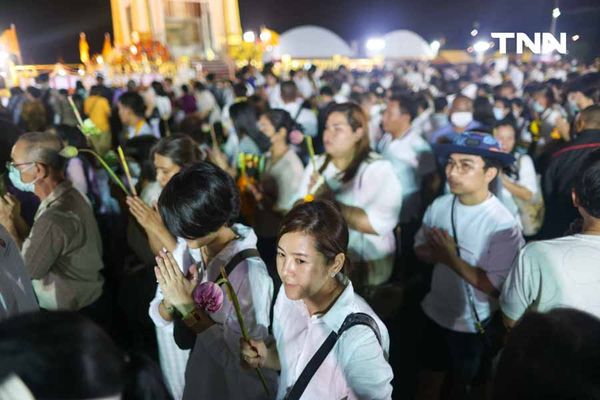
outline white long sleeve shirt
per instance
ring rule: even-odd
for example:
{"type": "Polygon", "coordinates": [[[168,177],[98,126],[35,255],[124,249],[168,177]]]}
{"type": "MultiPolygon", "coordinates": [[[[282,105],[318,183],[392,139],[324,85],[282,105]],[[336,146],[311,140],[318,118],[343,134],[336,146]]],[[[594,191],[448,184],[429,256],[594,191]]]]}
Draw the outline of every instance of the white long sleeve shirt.
{"type": "MultiPolygon", "coordinates": [[[[331,161],[322,173],[327,184],[335,195],[335,200],[346,205],[363,209],[367,215],[369,222],[377,234],[370,234],[362,233],[353,229],[349,229],[349,257],[353,263],[365,263],[369,265],[367,278],[368,284],[375,285],[385,282],[391,276],[396,246],[394,234],[394,229],[399,220],[402,203],[402,195],[403,189],[394,172],[392,165],[375,153],[372,153],[369,161],[364,161],[360,166],[354,178],[346,183],[342,183],[339,176],[340,172],[331,161]]],[[[309,163],[305,170],[298,194],[299,199],[303,198],[309,191],[310,178],[313,172],[312,163],[309,163]]],[[[317,169],[321,168],[325,160],[325,155],[316,156],[317,169]]]]}
{"type": "Polygon", "coordinates": [[[293,301],[287,298],[284,287],[280,289],[274,309],[274,322],[273,331],[275,338],[281,367],[280,382],[277,399],[283,399],[289,390],[297,380],[307,364],[332,331],[339,331],[347,315],[356,312],[363,312],[374,318],[380,331],[382,343],[380,344],[371,328],[363,325],[353,326],[342,334],[309,383],[300,399],[349,399],[367,399],[371,400],[391,399],[393,372],[386,359],[389,348],[389,337],[387,328],[365,301],[354,292],[352,284],[348,281],[343,292],[326,314],[311,316],[302,300],[293,301]]]}
{"type": "MultiPolygon", "coordinates": [[[[196,336],[196,341],[188,361],[185,377],[184,399],[263,399],[267,398],[255,371],[242,369],[240,365],[240,348],[239,341],[241,332],[233,305],[228,296],[224,296],[224,301],[220,310],[214,313],[207,312],[215,324],[196,336]]],[[[261,258],[252,257],[240,262],[230,274],[229,278],[238,297],[243,317],[250,336],[255,339],[269,341],[270,308],[273,295],[273,283],[261,258]]],[[[186,272],[193,263],[198,266],[200,282],[217,280],[221,267],[242,250],[256,247],[257,238],[252,229],[240,224],[235,224],[232,228],[241,238],[232,241],[205,266],[198,251],[188,251],[186,246],[179,243],[173,255],[186,272]]],[[[158,293],[150,307],[150,316],[157,324],[162,319],[158,313],[158,305],[163,295],[158,293]]],[[[277,376],[274,371],[263,370],[272,394],[276,390],[277,376]]]]}

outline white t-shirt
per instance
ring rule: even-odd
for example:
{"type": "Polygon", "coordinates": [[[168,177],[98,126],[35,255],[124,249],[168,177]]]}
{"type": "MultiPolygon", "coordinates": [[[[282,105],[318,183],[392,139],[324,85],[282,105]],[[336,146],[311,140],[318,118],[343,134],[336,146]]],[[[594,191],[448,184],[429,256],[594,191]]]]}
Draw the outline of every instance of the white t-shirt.
{"type": "Polygon", "coordinates": [[[430,146],[422,137],[417,130],[412,129],[400,138],[394,139],[390,133],[386,133],[380,142],[379,150],[384,158],[390,161],[398,178],[402,187],[403,197],[402,210],[400,218],[401,223],[409,222],[417,217],[421,211],[421,207],[420,190],[423,177],[430,173],[436,171],[436,161],[430,146]]]}
{"type": "MultiPolygon", "coordinates": [[[[375,153],[371,153],[370,160],[362,163],[353,179],[346,183],[342,183],[339,175],[339,171],[331,161],[322,173],[327,184],[335,194],[335,199],[343,204],[363,209],[367,215],[371,225],[377,233],[376,235],[363,233],[349,228],[349,258],[354,262],[365,262],[369,264],[369,270],[368,283],[374,285],[385,282],[391,275],[396,246],[394,234],[394,229],[398,222],[402,203],[402,188],[389,161],[383,159],[375,153]]],[[[301,199],[308,193],[310,180],[313,171],[312,162],[305,169],[297,198],[301,199]]],[[[318,155],[316,159],[317,170],[323,165],[325,160],[325,155],[318,155]]]]}
{"type": "Polygon", "coordinates": [[[301,399],[391,399],[392,390],[391,381],[393,377],[392,369],[386,360],[389,349],[389,335],[386,327],[369,306],[359,295],[355,294],[351,283],[347,282],[346,288],[326,314],[310,316],[306,306],[302,300],[293,301],[287,298],[284,287],[280,288],[274,309],[273,333],[275,337],[281,368],[279,388],[276,399],[282,399],[297,380],[307,364],[332,331],[339,331],[346,316],[351,313],[362,312],[374,318],[378,326],[382,341],[381,345],[370,327],[362,325],[353,326],[342,334],[309,383],[301,399]]]}
{"type": "Polygon", "coordinates": [[[505,283],[500,300],[501,309],[506,316],[513,320],[518,320],[530,308],[535,311],[545,312],[558,307],[570,307],[590,313],[600,318],[600,236],[579,234],[551,240],[534,242],[527,245],[521,252],[515,267],[509,275],[505,283]]]}
{"type": "MultiPolygon", "coordinates": [[[[517,220],[495,196],[491,195],[488,199],[478,205],[468,206],[461,204],[458,199],[455,204],[455,213],[454,217],[461,258],[469,264],[484,270],[493,286],[499,290],[510,271],[512,264],[524,242],[517,220]]],[[[486,320],[497,307],[497,302],[493,298],[469,285],[453,269],[439,262],[434,268],[430,291],[421,304],[424,312],[436,323],[450,330],[462,332],[475,332],[475,320],[469,300],[468,291],[472,293],[475,307],[480,320],[486,320]]],[[[426,244],[425,229],[433,227],[444,229],[452,236],[451,212],[454,195],[450,194],[437,198],[427,210],[423,220],[423,225],[415,237],[415,247],[426,244]]]]}
{"type": "MultiPolygon", "coordinates": [[[[531,191],[534,197],[541,194],[533,161],[530,156],[524,154],[519,156],[517,161],[518,169],[518,180],[511,180],[531,191]]],[[[518,206],[514,199],[514,197],[503,184],[498,184],[501,189],[501,200],[505,205],[514,215],[518,217],[518,206]]]]}
{"type": "Polygon", "coordinates": [[[269,158],[264,172],[274,179],[277,185],[277,200],[274,208],[279,211],[287,212],[292,208],[297,198],[296,196],[301,182],[304,171],[304,167],[298,155],[291,148],[275,163],[271,163],[269,158]]]}

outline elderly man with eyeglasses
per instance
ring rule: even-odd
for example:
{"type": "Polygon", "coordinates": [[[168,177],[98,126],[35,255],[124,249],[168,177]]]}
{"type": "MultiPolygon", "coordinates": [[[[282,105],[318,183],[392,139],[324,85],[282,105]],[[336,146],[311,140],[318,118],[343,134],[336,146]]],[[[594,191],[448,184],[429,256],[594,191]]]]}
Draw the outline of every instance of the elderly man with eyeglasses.
{"type": "Polygon", "coordinates": [[[14,196],[7,194],[0,198],[0,222],[13,237],[22,254],[41,308],[49,310],[78,310],[98,321],[103,311],[99,300],[102,294],[104,279],[100,272],[103,268],[101,239],[97,223],[92,208],[85,198],[65,178],[64,172],[66,161],[60,154],[63,145],[58,137],[50,133],[33,132],[22,135],[12,148],[11,156],[12,160],[7,166],[9,178],[17,189],[34,193],[41,201],[30,230],[20,214],[20,204],[14,196]]]}

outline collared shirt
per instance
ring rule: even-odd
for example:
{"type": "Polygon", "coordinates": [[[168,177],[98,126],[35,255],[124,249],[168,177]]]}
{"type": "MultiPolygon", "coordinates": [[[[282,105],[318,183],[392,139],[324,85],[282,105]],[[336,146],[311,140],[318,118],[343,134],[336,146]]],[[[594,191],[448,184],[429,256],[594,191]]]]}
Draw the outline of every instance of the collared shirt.
{"type": "Polygon", "coordinates": [[[389,347],[389,337],[387,328],[365,301],[354,292],[352,284],[348,280],[343,292],[326,314],[311,316],[303,300],[291,300],[286,297],[284,286],[280,288],[274,310],[274,322],[273,331],[275,338],[281,367],[280,382],[277,399],[283,399],[300,375],[310,360],[332,331],[339,331],[347,315],[356,312],[363,312],[373,317],[379,327],[382,343],[380,344],[371,328],[361,325],[352,327],[342,334],[309,383],[303,394],[302,399],[391,399],[393,371],[386,360],[389,347]]]}
{"type": "MultiPolygon", "coordinates": [[[[375,153],[371,153],[368,160],[362,162],[354,178],[348,182],[343,183],[340,178],[340,172],[331,161],[322,173],[327,184],[335,195],[335,200],[346,205],[362,209],[367,215],[368,219],[376,234],[363,233],[353,229],[349,229],[349,257],[353,263],[365,263],[369,265],[364,268],[369,271],[366,279],[368,284],[373,285],[380,284],[388,280],[392,272],[396,245],[394,233],[394,229],[398,222],[401,210],[403,189],[395,174],[391,163],[375,153]]],[[[310,180],[313,172],[313,166],[311,162],[306,167],[298,195],[298,199],[302,199],[308,193],[310,180]]],[[[316,166],[319,170],[326,160],[325,155],[318,155],[316,159],[316,166]]]]}
{"type": "Polygon", "coordinates": [[[31,231],[23,245],[22,252],[26,266],[33,280],[33,286],[41,307],[50,310],[78,310],[91,304],[101,296],[104,279],[100,272],[103,267],[101,237],[92,208],[80,192],[75,189],[69,181],[64,181],[58,185],[48,197],[42,201],[35,216],[31,231]]]}
{"type": "Polygon", "coordinates": [[[402,209],[400,219],[400,223],[407,223],[419,217],[421,210],[421,204],[420,193],[422,180],[426,175],[436,171],[436,162],[431,147],[420,134],[418,129],[411,128],[410,130],[400,137],[394,138],[390,133],[386,133],[380,142],[379,151],[386,160],[390,161],[401,184],[402,190],[402,209]]]}
{"type": "Polygon", "coordinates": [[[10,317],[17,314],[38,310],[37,301],[31,284],[31,280],[27,272],[22,258],[18,248],[6,229],[0,223],[0,320],[10,317]]]}
{"type": "MultiPolygon", "coordinates": [[[[183,399],[263,399],[265,394],[257,375],[254,371],[242,369],[240,365],[240,352],[239,341],[241,333],[233,305],[227,295],[224,299],[221,309],[214,313],[208,313],[215,324],[198,335],[187,365],[183,399]]],[[[250,337],[259,340],[265,340],[269,338],[270,311],[273,294],[273,283],[261,258],[252,257],[243,261],[234,268],[229,277],[239,300],[242,314],[250,337]]],[[[256,247],[257,238],[252,229],[240,224],[236,224],[231,228],[241,237],[237,240],[233,240],[212,259],[207,266],[203,265],[199,250],[189,250],[184,240],[179,240],[178,245],[173,254],[182,271],[186,272],[195,265],[199,267],[199,278],[201,282],[214,281],[220,274],[220,269],[240,251],[256,247]]],[[[149,308],[149,313],[156,326],[167,327],[171,324],[161,318],[157,308],[163,296],[158,288],[157,293],[149,308]]],[[[262,369],[271,392],[274,392],[277,384],[277,376],[275,372],[262,369]]]]}

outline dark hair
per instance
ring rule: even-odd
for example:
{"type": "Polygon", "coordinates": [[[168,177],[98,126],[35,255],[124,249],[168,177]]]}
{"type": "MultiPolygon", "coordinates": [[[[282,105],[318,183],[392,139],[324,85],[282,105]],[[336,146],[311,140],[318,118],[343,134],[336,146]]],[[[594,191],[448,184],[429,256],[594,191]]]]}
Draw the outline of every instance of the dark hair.
{"type": "Polygon", "coordinates": [[[182,86],[181,84],[181,89],[183,93],[187,94],[189,93],[189,89],[188,85],[184,84],[182,86]]]}
{"type": "Polygon", "coordinates": [[[281,109],[272,109],[263,114],[267,118],[275,129],[275,131],[279,131],[281,128],[285,128],[286,132],[286,138],[290,139],[288,133],[296,129],[301,130],[297,123],[293,119],[290,114],[286,111],[281,109]]]}
{"type": "Polygon", "coordinates": [[[437,96],[434,100],[434,108],[436,113],[441,113],[448,105],[448,103],[446,97],[442,96],[438,97],[437,96]]]}
{"type": "Polygon", "coordinates": [[[89,148],[89,146],[86,138],[81,132],[78,128],[71,126],[62,124],[56,126],[55,131],[62,141],[67,143],[68,145],[76,147],[80,149],[84,149],[89,148]]]}
{"type": "Polygon", "coordinates": [[[600,150],[596,150],[587,155],[582,164],[575,179],[574,188],[580,206],[586,210],[593,218],[600,218],[600,150]]]}
{"type": "Polygon", "coordinates": [[[349,233],[347,224],[337,207],[332,202],[325,200],[317,200],[312,202],[301,203],[288,212],[282,221],[278,235],[278,242],[285,233],[296,232],[301,232],[309,235],[313,237],[316,245],[316,250],[325,257],[327,264],[331,264],[337,255],[341,253],[346,255],[345,269],[349,264],[349,260],[346,254],[348,249],[349,233]]]}
{"type": "Polygon", "coordinates": [[[494,102],[501,102],[503,106],[504,107],[510,109],[511,107],[511,100],[505,97],[498,97],[498,96],[494,98],[494,102]]]}
{"type": "Polygon", "coordinates": [[[182,134],[174,134],[174,135],[160,139],[152,148],[150,151],[150,159],[153,160],[155,153],[168,158],[175,164],[182,168],[195,163],[201,160],[200,150],[197,143],[189,136],[182,134]]]}
{"type": "Polygon", "coordinates": [[[499,362],[494,382],[493,400],[501,400],[592,399],[600,399],[600,339],[600,320],[594,316],[574,309],[555,309],[547,313],[528,312],[512,331],[499,362]]]}
{"type": "Polygon", "coordinates": [[[0,382],[13,372],[20,377],[36,398],[73,399],[106,397],[121,393],[125,384],[124,379],[125,360],[124,355],[115,345],[106,333],[91,321],[75,312],[40,312],[19,315],[0,323],[0,382]]]}
{"type": "Polygon", "coordinates": [[[129,354],[129,359],[127,365],[127,382],[123,391],[122,400],[164,400],[172,398],[169,393],[162,376],[163,376],[159,366],[151,359],[146,355],[141,353],[129,354]]]}
{"type": "Polygon", "coordinates": [[[548,84],[541,84],[539,85],[534,87],[532,91],[532,95],[539,94],[543,94],[546,98],[548,103],[548,107],[552,106],[555,102],[556,104],[556,99],[553,91],[550,85],[548,84]]]}
{"type": "Polygon", "coordinates": [[[156,95],[159,96],[168,97],[168,95],[165,90],[164,87],[161,82],[155,81],[154,80],[151,84],[151,86],[153,89],[156,95]]]}
{"type": "Polygon", "coordinates": [[[247,91],[248,93],[247,87],[245,83],[235,83],[233,86],[233,90],[235,98],[246,97],[247,95],[247,91]]]}
{"type": "Polygon", "coordinates": [[[194,81],[193,84],[194,89],[197,91],[203,91],[207,89],[205,84],[199,81],[194,81]]]}
{"type": "Polygon", "coordinates": [[[294,81],[290,80],[285,81],[281,82],[280,87],[280,93],[282,100],[287,101],[294,101],[298,96],[298,90],[297,86],[294,81]]]}
{"type": "Polygon", "coordinates": [[[92,86],[90,90],[90,96],[101,96],[102,94],[102,87],[100,86],[92,86]]]}
{"type": "Polygon", "coordinates": [[[493,106],[490,102],[487,97],[479,96],[473,102],[473,119],[481,123],[487,127],[492,128],[495,124],[496,121],[493,110],[493,106]]]}
{"type": "Polygon", "coordinates": [[[328,96],[333,97],[334,95],[334,93],[331,87],[329,86],[322,86],[320,90],[320,95],[323,96],[328,96]]]}
{"type": "Polygon", "coordinates": [[[199,162],[183,170],[171,178],[163,190],[159,198],[158,203],[160,214],[167,228],[173,235],[189,239],[198,239],[216,231],[224,225],[231,225],[238,215],[240,207],[240,199],[239,192],[231,176],[224,171],[209,162],[199,162]]]}
{"type": "MultiPolygon", "coordinates": [[[[332,113],[338,112],[344,114],[352,130],[355,131],[362,127],[364,132],[363,136],[357,144],[353,160],[345,170],[341,172],[341,182],[346,183],[354,178],[362,162],[368,159],[371,151],[369,142],[368,123],[368,118],[360,106],[353,103],[341,103],[339,104],[333,104],[327,109],[326,122],[332,113]]],[[[322,174],[331,160],[330,155],[326,155],[325,161],[319,171],[322,174]]]]}
{"type": "Polygon", "coordinates": [[[398,94],[391,97],[389,101],[398,103],[399,107],[401,113],[404,113],[410,115],[410,119],[411,121],[415,119],[417,115],[418,110],[417,109],[417,103],[413,97],[406,94],[398,94]]]}
{"type": "Polygon", "coordinates": [[[600,129],[600,104],[594,104],[587,107],[579,113],[579,117],[584,123],[584,129],[588,130],[592,130],[592,129],[596,130],[600,129]]]}
{"type": "Polygon", "coordinates": [[[144,118],[146,110],[146,106],[142,97],[142,96],[137,93],[133,92],[127,92],[122,94],[119,98],[119,103],[128,108],[130,108],[135,115],[144,118]]]}
{"type": "Polygon", "coordinates": [[[256,144],[263,153],[268,150],[270,146],[270,139],[259,130],[257,124],[257,114],[254,108],[248,100],[233,104],[230,108],[230,115],[236,132],[240,138],[247,134],[256,144]]]}

